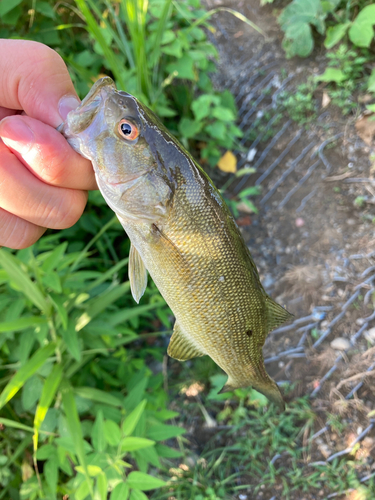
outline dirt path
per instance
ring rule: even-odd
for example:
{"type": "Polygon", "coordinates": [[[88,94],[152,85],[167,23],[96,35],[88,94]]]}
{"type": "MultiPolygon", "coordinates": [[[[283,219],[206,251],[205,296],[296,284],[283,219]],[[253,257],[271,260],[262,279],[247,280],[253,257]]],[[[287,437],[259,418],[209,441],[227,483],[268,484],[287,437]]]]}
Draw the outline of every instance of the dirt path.
{"type": "MultiPolygon", "coordinates": [[[[294,322],[273,332],[266,342],[264,353],[269,372],[280,382],[287,381],[294,384],[294,390],[287,396],[291,399],[304,394],[311,394],[313,407],[319,417],[310,462],[331,462],[335,457],[348,454],[359,441],[358,454],[367,452],[367,461],[359,476],[365,478],[374,467],[371,455],[375,453],[375,421],[367,417],[369,411],[375,409],[375,327],[375,247],[374,215],[375,185],[370,159],[372,152],[357,135],[354,126],[355,116],[345,117],[333,106],[321,107],[323,88],[315,94],[318,102],[318,118],[306,128],[280,115],[278,100],[283,90],[295,91],[296,86],[310,75],[321,73],[322,54],[316,53],[308,59],[286,60],[281,45],[282,35],[269,8],[250,6],[247,1],[232,6],[245,14],[268,33],[268,40],[228,13],[219,13],[215,18],[216,32],[213,39],[220,52],[220,72],[216,83],[222,88],[229,88],[235,94],[240,111],[240,126],[244,133],[245,152],[238,155],[239,165],[256,167],[256,174],[235,180],[229,191],[236,194],[245,187],[259,185],[262,193],[255,201],[260,210],[258,215],[242,214],[238,221],[260,272],[262,282],[268,293],[296,316],[294,322]],[[327,412],[340,416],[345,430],[339,435],[330,428],[327,412]]],[[[217,6],[219,2],[210,1],[210,6],[217,6]]]]}

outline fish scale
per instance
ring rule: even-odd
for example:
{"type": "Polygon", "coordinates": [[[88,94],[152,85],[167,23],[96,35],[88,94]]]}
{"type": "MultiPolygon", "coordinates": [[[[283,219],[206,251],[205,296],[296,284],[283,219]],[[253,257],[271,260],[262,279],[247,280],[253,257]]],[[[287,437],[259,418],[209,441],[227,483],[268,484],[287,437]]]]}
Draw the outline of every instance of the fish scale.
{"type": "Polygon", "coordinates": [[[62,131],[74,149],[92,161],[98,185],[109,206],[114,210],[132,243],[129,261],[129,277],[134,298],[138,302],[146,286],[147,270],[176,317],[174,331],[168,349],[169,356],[183,361],[198,356],[209,355],[229,376],[223,391],[250,386],[264,394],[280,408],[284,408],[283,398],[276,384],[268,375],[264,366],[262,348],[267,334],[290,317],[289,313],[267,295],[260,282],[258,272],[235,221],[221,196],[205,173],[177,140],[172,136],[151,111],[130,94],[116,90],[112,80],[107,77],[97,81],[79,107],[70,113],[62,131]],[[120,124],[125,121],[136,138],[131,141],[121,135],[120,124]]]}

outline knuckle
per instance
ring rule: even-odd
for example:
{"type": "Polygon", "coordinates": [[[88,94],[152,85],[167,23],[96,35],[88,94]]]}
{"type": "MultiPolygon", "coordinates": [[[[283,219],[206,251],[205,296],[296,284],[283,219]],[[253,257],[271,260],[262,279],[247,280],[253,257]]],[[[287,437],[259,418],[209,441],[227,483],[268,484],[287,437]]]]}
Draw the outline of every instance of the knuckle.
{"type": "Polygon", "coordinates": [[[0,216],[0,245],[14,249],[22,249],[27,248],[35,243],[40,237],[44,233],[45,229],[34,225],[20,218],[6,212],[2,212],[0,216]]]}
{"type": "Polygon", "coordinates": [[[71,227],[78,221],[84,210],[87,200],[87,192],[70,189],[64,189],[64,194],[60,199],[59,203],[50,203],[47,208],[45,218],[47,227],[50,227],[56,229],[65,229],[71,227]]]}

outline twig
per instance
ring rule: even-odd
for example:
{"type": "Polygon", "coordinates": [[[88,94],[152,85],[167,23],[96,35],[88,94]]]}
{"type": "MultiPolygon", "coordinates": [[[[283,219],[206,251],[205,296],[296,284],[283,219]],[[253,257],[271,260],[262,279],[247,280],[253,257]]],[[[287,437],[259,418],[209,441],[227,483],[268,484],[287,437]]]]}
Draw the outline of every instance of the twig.
{"type": "Polygon", "coordinates": [[[372,370],[368,372],[367,371],[359,373],[341,381],[339,383],[336,388],[336,390],[338,390],[344,385],[348,383],[356,380],[359,379],[364,376],[375,375],[375,370],[372,370]]]}

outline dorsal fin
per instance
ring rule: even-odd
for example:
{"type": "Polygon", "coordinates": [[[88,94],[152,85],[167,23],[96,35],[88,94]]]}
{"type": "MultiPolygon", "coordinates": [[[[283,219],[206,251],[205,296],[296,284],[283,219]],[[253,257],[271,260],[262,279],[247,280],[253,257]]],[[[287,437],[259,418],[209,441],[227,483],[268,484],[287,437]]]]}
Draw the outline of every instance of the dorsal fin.
{"type": "Polygon", "coordinates": [[[268,296],[267,295],[266,301],[266,305],[267,313],[266,311],[267,323],[267,334],[273,330],[283,323],[287,321],[294,316],[285,309],[268,296]]]}
{"type": "Polygon", "coordinates": [[[188,336],[184,334],[177,321],[174,326],[173,334],[170,341],[167,352],[169,356],[173,358],[178,360],[183,361],[197,357],[203,356],[206,354],[203,352],[193,344],[192,340],[188,338],[188,336]]]}

